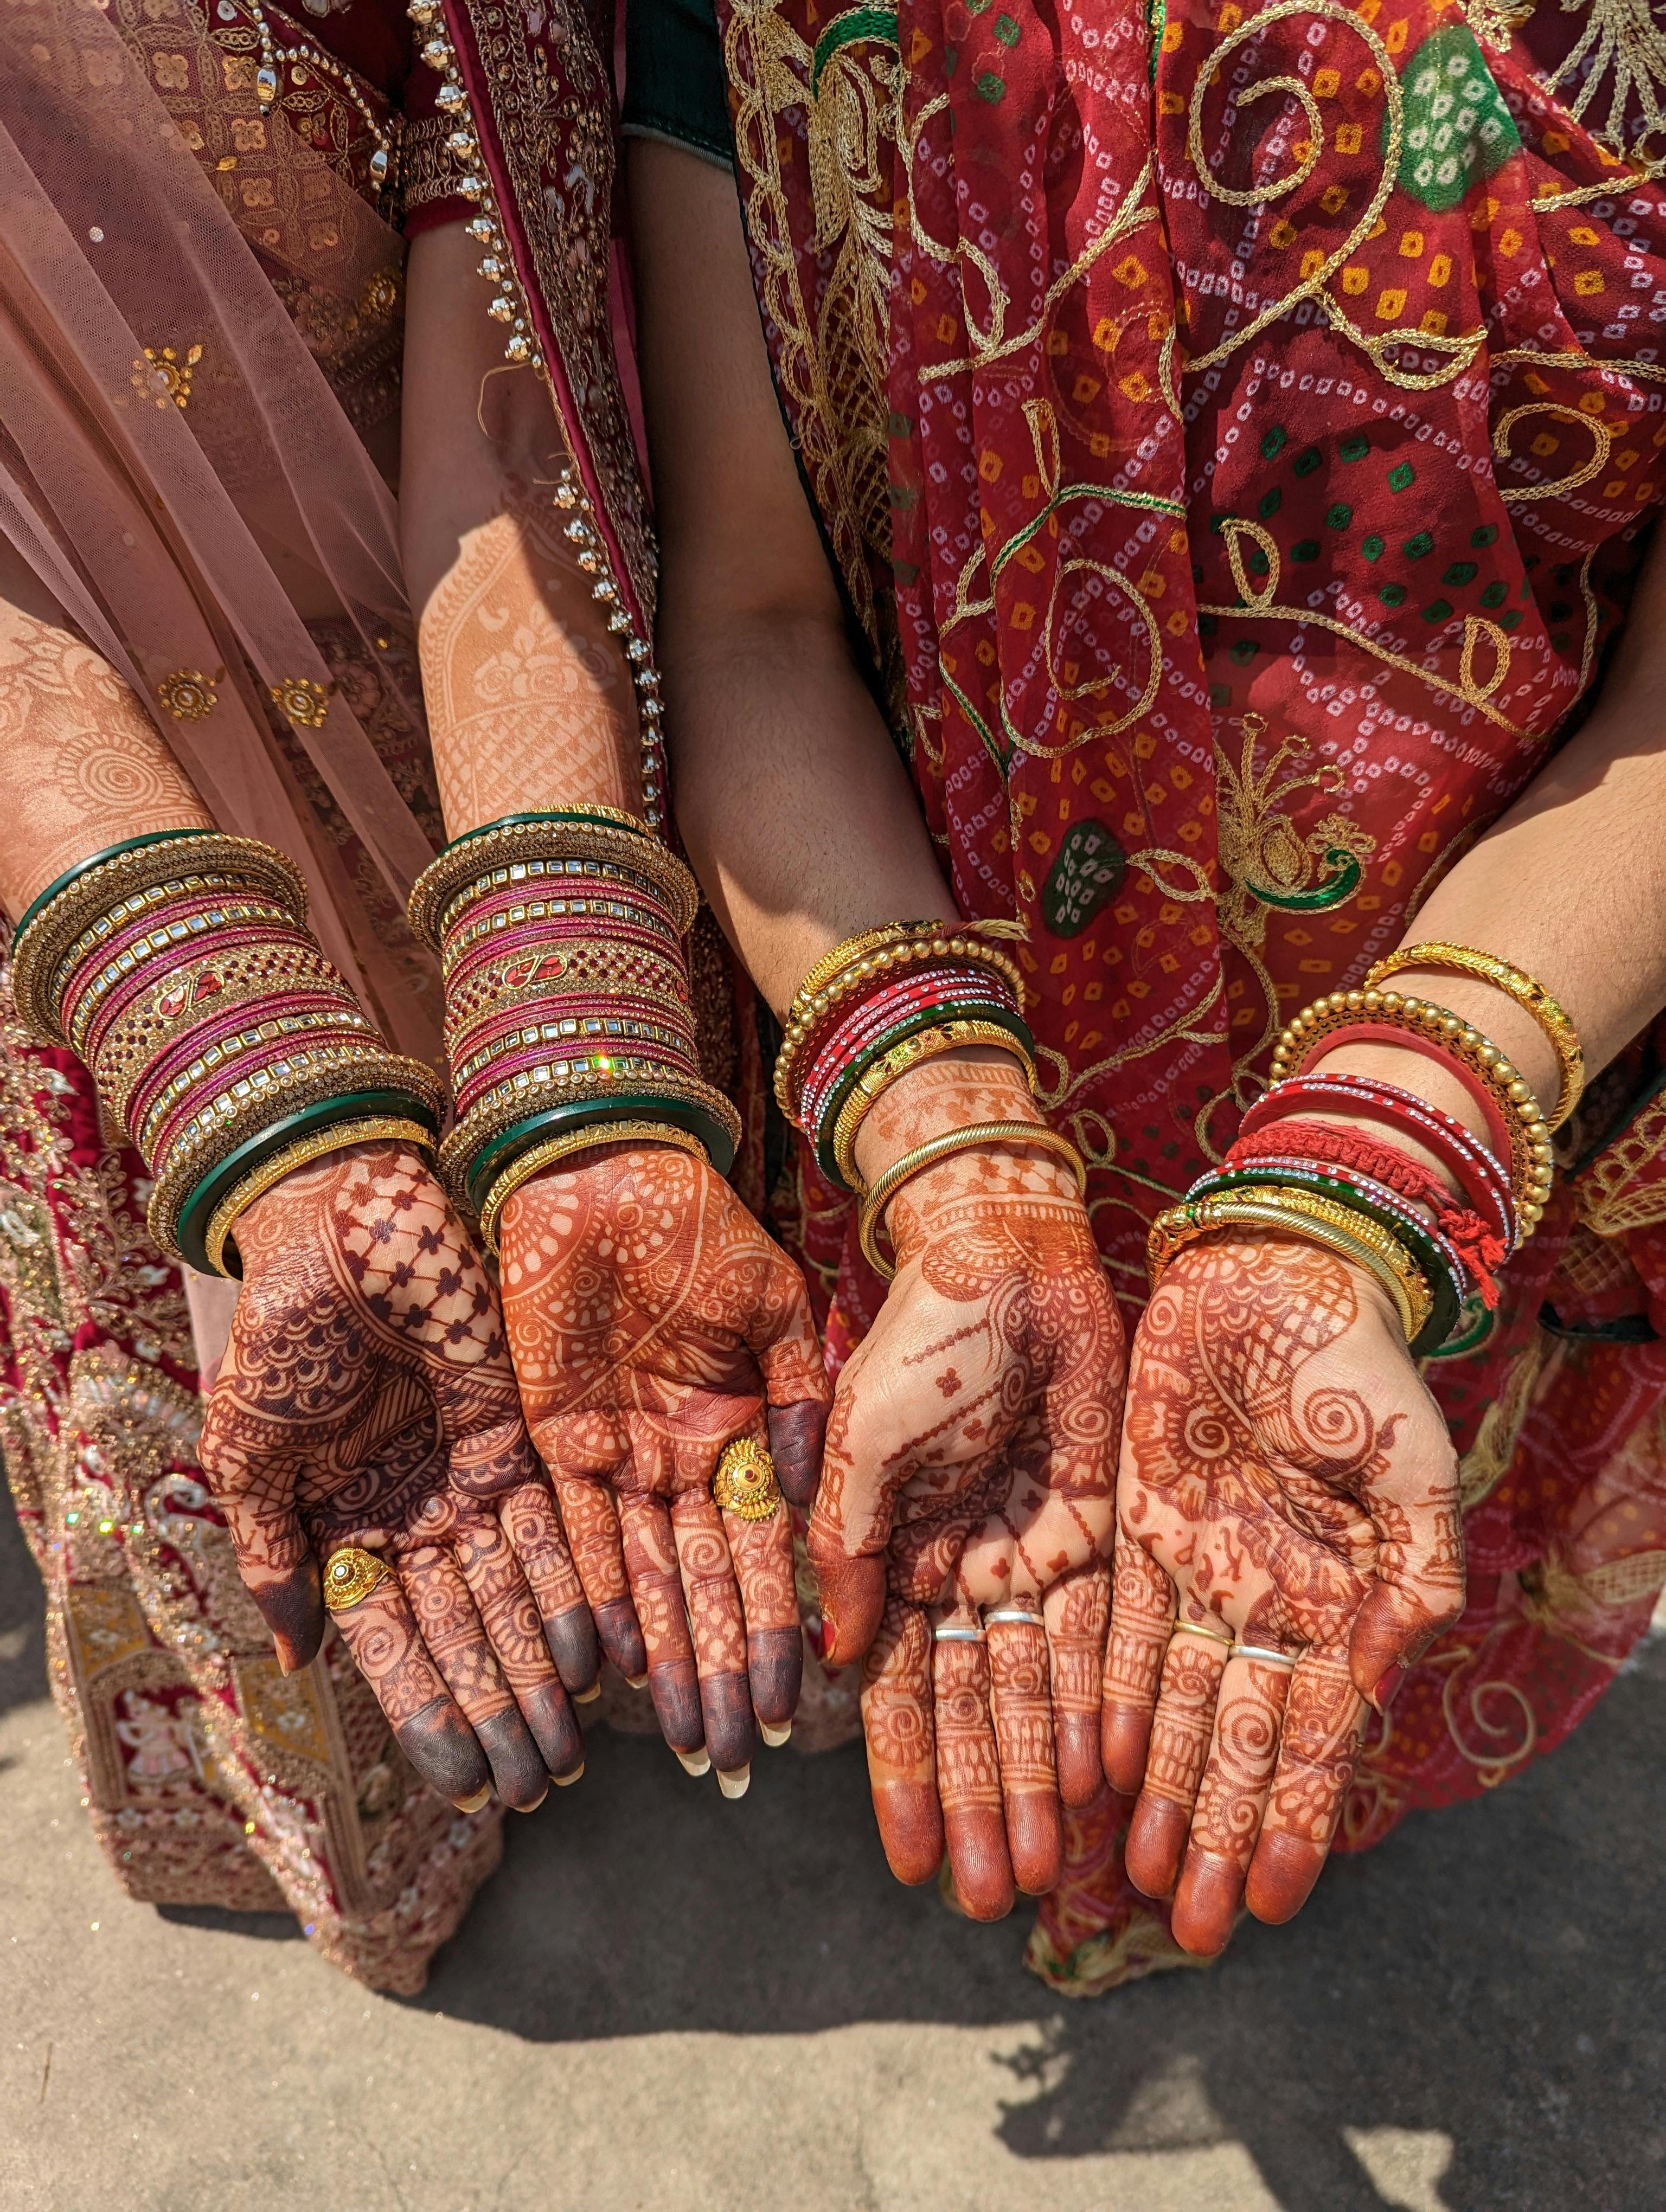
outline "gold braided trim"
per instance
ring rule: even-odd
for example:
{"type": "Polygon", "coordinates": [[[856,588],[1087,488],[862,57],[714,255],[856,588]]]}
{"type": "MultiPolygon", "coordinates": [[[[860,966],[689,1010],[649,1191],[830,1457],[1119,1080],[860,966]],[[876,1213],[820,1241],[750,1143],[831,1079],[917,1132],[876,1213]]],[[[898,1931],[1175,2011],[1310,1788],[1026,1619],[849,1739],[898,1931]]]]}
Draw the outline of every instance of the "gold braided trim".
{"type": "Polygon", "coordinates": [[[469,895],[477,899],[502,884],[524,880],[526,861],[581,860],[613,864],[635,872],[659,892],[672,912],[679,934],[687,934],[698,910],[699,893],[690,872],[641,821],[621,810],[587,806],[584,820],[505,821],[454,842],[419,875],[409,897],[408,914],[413,931],[431,950],[440,951],[441,935],[453,921],[453,905],[469,895]]]}
{"type": "Polygon", "coordinates": [[[332,1153],[359,1143],[383,1140],[404,1143],[431,1159],[436,1142],[432,1131],[412,1121],[387,1116],[368,1116],[344,1121],[306,1136],[271,1156],[240,1181],[211,1214],[204,1241],[205,1255],[214,1273],[226,1277],[232,1272],[224,1265],[225,1250],[236,1221],[247,1208],[292,1172],[332,1153]]]}
{"type": "Polygon", "coordinates": [[[1273,1185],[1241,1198],[1215,1194],[1165,1211],[1152,1224],[1147,1249],[1153,1294],[1170,1261],[1183,1247],[1213,1231],[1241,1226],[1277,1229],[1321,1246],[1365,1268],[1382,1285],[1395,1306],[1408,1346],[1420,1334],[1433,1309],[1433,1292],[1405,1246],[1381,1226],[1331,1201],[1298,1189],[1273,1185]]]}
{"type": "Polygon", "coordinates": [[[13,948],[13,992],[20,1017],[38,1041],[60,1047],[66,1042],[58,1028],[57,1003],[58,972],[69,960],[91,951],[132,915],[115,912],[130,897],[167,895],[219,887],[210,879],[219,874],[271,896],[299,925],[304,925],[308,902],[305,879],[289,857],[261,841],[208,830],[186,832],[87,866],[31,920],[13,948]]]}
{"type": "Polygon", "coordinates": [[[1401,947],[1374,965],[1364,981],[1366,988],[1380,986],[1387,977],[1408,969],[1426,968],[1468,974],[1511,996],[1539,1024],[1556,1055],[1560,1073],[1560,1095],[1545,1126],[1554,1133],[1575,1109],[1585,1085],[1585,1067],[1582,1044],[1575,1024],[1557,1000],[1527,972],[1497,956],[1439,940],[1401,947]]]}
{"type": "Polygon", "coordinates": [[[832,1152],[842,1178],[859,1197],[866,1189],[854,1160],[854,1146],[867,1114],[886,1089],[917,1066],[952,1051],[973,1045],[992,1046],[1009,1053],[1022,1064],[1033,1096],[1037,1079],[1035,1060],[1009,1029],[993,1022],[965,1018],[917,1032],[892,1048],[863,1075],[841,1109],[832,1135],[832,1152]]]}
{"type": "Polygon", "coordinates": [[[1076,1176],[1079,1195],[1085,1193],[1087,1167],[1072,1140],[1044,1123],[1012,1120],[975,1124],[943,1133],[906,1152],[880,1176],[864,1197],[859,1218],[859,1246],[874,1272],[889,1282],[897,1272],[879,1253],[875,1241],[885,1209],[899,1188],[916,1173],[966,1150],[992,1145],[1035,1147],[1055,1152],[1070,1164],[1076,1176]]]}
{"type": "Polygon", "coordinates": [[[653,1144],[675,1146],[709,1165],[709,1155],[704,1144],[691,1133],[667,1123],[645,1120],[595,1123],[544,1139],[517,1156],[492,1182],[482,1206],[479,1224],[481,1241],[496,1257],[498,1252],[497,1232],[500,1218],[510,1198],[526,1182],[544,1170],[581,1154],[616,1144],[653,1144]]]}

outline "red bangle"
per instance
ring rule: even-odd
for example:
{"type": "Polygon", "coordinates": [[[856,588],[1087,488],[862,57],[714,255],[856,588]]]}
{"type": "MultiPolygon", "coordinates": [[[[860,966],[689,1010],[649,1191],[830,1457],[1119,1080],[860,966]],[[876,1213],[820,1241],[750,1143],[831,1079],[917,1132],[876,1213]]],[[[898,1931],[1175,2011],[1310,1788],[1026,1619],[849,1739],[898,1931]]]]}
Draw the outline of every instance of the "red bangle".
{"type": "Polygon", "coordinates": [[[1353,1043],[1380,1044],[1412,1051],[1442,1067],[1467,1091],[1486,1121],[1491,1147],[1496,1156],[1511,1158],[1510,1133],[1501,1110],[1482,1083],[1438,1043],[1412,1030],[1364,1021],[1330,1031],[1322,1041],[1310,1066],[1301,1072],[1309,1073],[1342,1046],[1353,1043]]]}

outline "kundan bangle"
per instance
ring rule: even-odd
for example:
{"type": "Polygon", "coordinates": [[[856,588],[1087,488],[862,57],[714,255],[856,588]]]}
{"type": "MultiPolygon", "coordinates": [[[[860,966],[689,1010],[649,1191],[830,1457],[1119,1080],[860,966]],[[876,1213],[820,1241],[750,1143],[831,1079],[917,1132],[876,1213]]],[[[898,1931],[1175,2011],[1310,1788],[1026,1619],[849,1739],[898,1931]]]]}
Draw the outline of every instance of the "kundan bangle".
{"type": "Polygon", "coordinates": [[[863,1200],[859,1218],[858,1242],[863,1256],[883,1279],[891,1280],[896,1270],[878,1253],[875,1240],[888,1204],[903,1185],[918,1172],[968,1149],[994,1145],[1045,1149],[1057,1153],[1069,1163],[1076,1176],[1079,1195],[1085,1193],[1086,1168],[1079,1152],[1069,1139],[1045,1124],[1013,1120],[975,1124],[942,1133],[904,1153],[877,1178],[863,1200]]]}
{"type": "Polygon", "coordinates": [[[535,880],[542,881],[545,866],[553,861],[612,862],[650,884],[671,906],[679,936],[691,928],[698,907],[698,890],[688,869],[641,820],[617,808],[597,806],[512,815],[459,836],[416,878],[407,907],[411,927],[420,940],[436,951],[453,919],[452,908],[465,893],[527,880],[527,861],[540,863],[535,880]]]}
{"type": "Polygon", "coordinates": [[[497,1232],[501,1217],[510,1198],[534,1176],[563,1162],[610,1145],[628,1144],[674,1146],[709,1164],[709,1154],[702,1141],[688,1131],[666,1121],[636,1121],[589,1124],[537,1142],[517,1155],[492,1181],[479,1210],[480,1237],[487,1250],[498,1254],[497,1232]]]}
{"type": "Polygon", "coordinates": [[[1440,941],[1432,941],[1400,948],[1375,964],[1365,980],[1365,988],[1378,988],[1387,977],[1411,968],[1466,973],[1506,994],[1532,1016],[1549,1042],[1560,1066],[1560,1091],[1554,1108],[1547,1119],[1547,1128],[1554,1133],[1575,1109],[1584,1086],[1585,1074],[1583,1048],[1577,1029],[1561,1005],[1531,975],[1495,955],[1440,941]]]}
{"type": "Polygon", "coordinates": [[[1333,1050],[1347,1042],[1384,1040],[1448,1063],[1487,1104],[1500,1150],[1507,1147],[1520,1236],[1525,1239],[1542,1215],[1553,1182],[1552,1147],[1541,1109],[1511,1061],[1481,1032],[1447,1009],[1394,991],[1359,990],[1333,993],[1303,1009],[1280,1035],[1269,1069],[1274,1086],[1286,1076],[1298,1074],[1316,1057],[1316,1047],[1333,1050]]]}
{"type": "Polygon", "coordinates": [[[435,1131],[414,1121],[390,1116],[367,1116],[335,1122],[303,1139],[282,1146],[239,1180],[228,1195],[215,1206],[201,1243],[209,1273],[240,1279],[243,1268],[231,1237],[237,1221],[246,1209],[295,1170],[353,1145],[374,1141],[398,1142],[431,1158],[435,1143],[435,1131]]]}
{"type": "Polygon", "coordinates": [[[1217,1231],[1243,1227],[1275,1229],[1314,1243],[1365,1268],[1383,1287],[1397,1311],[1409,1349],[1417,1346],[1433,1309],[1433,1294],[1400,1240],[1370,1223],[1304,1192],[1273,1188],[1243,1196],[1206,1196],[1166,1210],[1154,1219],[1148,1238],[1148,1255],[1153,1292],[1170,1261],[1187,1244],[1217,1231]]]}

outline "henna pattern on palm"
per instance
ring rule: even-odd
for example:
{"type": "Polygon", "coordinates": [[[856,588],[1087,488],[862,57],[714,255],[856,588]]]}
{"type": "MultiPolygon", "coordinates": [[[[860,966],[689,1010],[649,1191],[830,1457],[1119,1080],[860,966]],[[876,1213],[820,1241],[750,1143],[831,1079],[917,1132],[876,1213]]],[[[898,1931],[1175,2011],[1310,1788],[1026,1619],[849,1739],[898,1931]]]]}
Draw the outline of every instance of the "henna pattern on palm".
{"type": "Polygon", "coordinates": [[[460,1802],[494,1784],[506,1802],[526,1809],[543,1797],[550,1776],[575,1778],[584,1753],[567,1692],[587,1692],[599,1666],[595,1633],[550,1491],[526,1437],[496,1298],[475,1254],[423,1160],[396,1143],[350,1146],[290,1176],[243,1213],[236,1231],[246,1279],[204,1431],[200,1461],[226,1513],[243,1578],[269,1624],[286,1670],[308,1662],[324,1631],[319,1563],[344,1544],[377,1551],[395,1571],[336,1620],[411,1762],[439,1790],[460,1802]]]}
{"type": "Polygon", "coordinates": [[[750,1525],[714,1504],[710,1483],[724,1445],[739,1435],[769,1441],[784,1495],[807,1504],[818,1479],[829,1390],[801,1276],[717,1175],[671,1146],[618,1146],[598,1152],[575,1168],[532,1179],[504,1208],[502,1288],[510,1346],[529,1431],[554,1480],[579,1574],[607,1654],[630,1680],[647,1679],[666,1741],[697,1771],[706,1756],[727,1776],[750,1765],[756,1717],[776,1731],[789,1724],[798,1698],[802,1651],[787,1513],[750,1525]]]}
{"type": "MultiPolygon", "coordinates": [[[[935,1873],[945,1843],[960,1903],[973,1917],[995,1918],[1010,1908],[1015,1888],[1040,1893],[1057,1884],[1062,1858],[1062,1802],[1079,1806],[1099,1790],[1099,1695],[1109,1597],[1115,1444],[1123,1374],[1122,1334],[1073,1178],[1050,1155],[1002,1146],[959,1154],[908,1182],[888,1212],[899,1272],[878,1321],[842,1373],[829,1426],[824,1477],[809,1538],[832,1664],[866,1656],[862,1703],[876,1811],[888,1860],[900,1880],[917,1882],[935,1873]],[[985,1644],[932,1640],[933,1626],[976,1626],[982,1610],[1009,1607],[1040,1614],[1044,1624],[991,1622],[985,1644]]],[[[941,1127],[1029,1113],[1021,1082],[1010,1061],[1004,1069],[934,1064],[907,1098],[885,1094],[893,1155],[941,1127]]]]}
{"type": "Polygon", "coordinates": [[[1408,1359],[1398,1325],[1375,1282],[1335,1255],[1283,1236],[1201,1243],[1174,1261],[1146,1310],[1134,1345],[1117,1491],[1117,1546],[1104,1697],[1104,1765],[1114,1788],[1140,1794],[1127,1849],[1130,1876],[1151,1894],[1175,1894],[1174,1933],[1191,1950],[1221,1949],[1242,1902],[1263,1920],[1287,1920],[1306,1899],[1327,1856],[1360,1741],[1368,1700],[1385,1705],[1406,1663],[1462,1611],[1464,1582],[1456,1462],[1443,1419],[1408,1359]],[[1230,1638],[1293,1659],[1294,1664],[1228,1652],[1230,1638]]]}

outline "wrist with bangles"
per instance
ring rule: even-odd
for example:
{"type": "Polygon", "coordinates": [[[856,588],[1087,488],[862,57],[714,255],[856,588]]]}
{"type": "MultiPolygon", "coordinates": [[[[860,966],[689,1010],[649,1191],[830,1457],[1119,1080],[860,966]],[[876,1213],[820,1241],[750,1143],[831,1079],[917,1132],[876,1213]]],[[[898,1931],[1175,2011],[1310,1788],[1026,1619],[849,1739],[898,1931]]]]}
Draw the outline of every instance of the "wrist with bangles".
{"type": "Polygon", "coordinates": [[[147,1224],[158,1247],[207,1273],[239,1272],[230,1236],[239,1212],[295,1164],[348,1143],[341,1128],[432,1148],[439,1119],[441,1087],[430,1069],[388,1048],[307,928],[305,880],[289,858],[258,841],[194,830],[151,834],[106,849],[61,878],[27,909],[13,945],[15,998],[26,1026],[46,1042],[70,1044],[89,1066],[107,1114],[125,1129],[154,1178],[147,1224]]]}
{"type": "Polygon", "coordinates": [[[460,1210],[479,1221],[483,1241],[493,1252],[507,1200],[531,1177],[609,1142],[646,1141],[677,1146],[726,1174],[740,1136],[733,1104],[702,1075],[683,940],[698,909],[698,891],[685,866],[640,821],[619,809],[599,805],[517,813],[459,836],[418,878],[409,902],[413,929],[440,955],[446,990],[446,1042],[456,1119],[439,1152],[439,1169],[460,1210]]]}
{"type": "Polygon", "coordinates": [[[1072,1140],[1046,1124],[1014,1119],[977,1123],[944,1132],[910,1148],[878,1176],[863,1196],[858,1223],[859,1249],[877,1274],[889,1282],[897,1271],[879,1253],[876,1242],[886,1209],[901,1188],[916,1175],[966,1151],[993,1146],[1038,1149],[1055,1153],[1069,1164],[1076,1179],[1078,1197],[1085,1194],[1086,1165],[1072,1140]]]}

